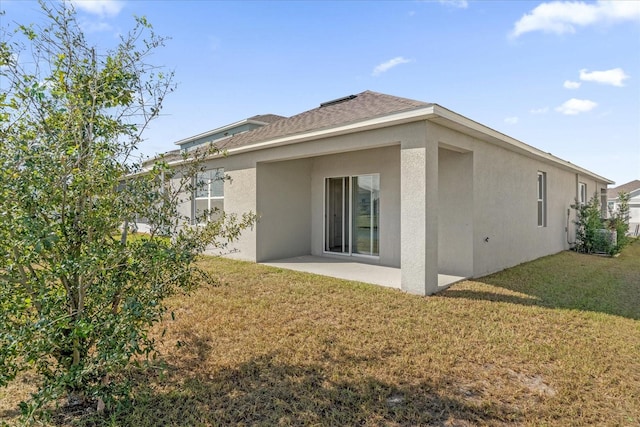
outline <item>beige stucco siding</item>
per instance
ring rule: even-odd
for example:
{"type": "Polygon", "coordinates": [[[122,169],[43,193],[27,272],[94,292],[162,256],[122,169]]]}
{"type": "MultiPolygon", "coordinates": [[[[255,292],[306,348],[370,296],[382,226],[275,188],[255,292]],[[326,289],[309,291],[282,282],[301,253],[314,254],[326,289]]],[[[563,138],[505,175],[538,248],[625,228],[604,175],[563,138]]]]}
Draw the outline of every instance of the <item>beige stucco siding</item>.
{"type": "Polygon", "coordinates": [[[456,151],[441,147],[438,151],[438,247],[438,273],[444,274],[468,277],[472,277],[474,272],[473,249],[474,228],[473,219],[474,211],[473,152],[456,151]]]}
{"type": "MultiPolygon", "coordinates": [[[[578,180],[587,183],[589,191],[599,192],[605,185],[555,165],[522,155],[436,124],[430,124],[429,131],[436,135],[441,148],[449,147],[472,153],[473,223],[473,276],[477,277],[546,255],[558,252],[569,248],[574,227],[571,221],[575,216],[572,209],[569,227],[570,234],[567,238],[567,210],[576,201],[578,180]],[[537,171],[545,172],[547,181],[547,224],[543,227],[537,227],[537,171]]],[[[447,214],[452,211],[460,212],[467,208],[467,199],[458,201],[458,209],[452,204],[446,208],[447,214]]],[[[446,235],[445,228],[454,226],[441,213],[440,236],[446,235]]],[[[451,254],[443,251],[439,253],[440,265],[452,261],[451,254]]],[[[444,201],[452,196],[445,191],[446,184],[440,183],[440,198],[444,201]]],[[[441,179],[446,179],[447,172],[441,170],[441,179]]]]}
{"type": "MultiPolygon", "coordinates": [[[[220,167],[225,167],[225,174],[229,176],[230,180],[225,183],[224,208],[225,212],[239,215],[250,212],[257,212],[256,184],[257,170],[253,164],[249,165],[237,164],[233,162],[222,162],[220,167]]],[[[257,231],[255,225],[254,227],[243,231],[240,239],[232,244],[230,248],[230,256],[238,259],[256,261],[256,251],[257,231]]]]}
{"type": "MultiPolygon", "coordinates": [[[[225,175],[229,178],[224,184],[224,209],[226,213],[240,215],[257,211],[256,188],[256,169],[254,159],[246,156],[234,156],[208,160],[201,166],[205,169],[224,168],[225,175]]],[[[223,254],[232,258],[254,261],[256,260],[256,227],[243,230],[240,239],[221,250],[212,250],[211,253],[218,254],[223,254]]],[[[190,217],[192,213],[192,203],[189,196],[185,196],[182,203],[177,207],[181,216],[190,217]]]]}
{"type": "Polygon", "coordinates": [[[257,168],[257,211],[260,217],[256,226],[257,232],[257,243],[256,261],[261,261],[285,258],[309,254],[311,250],[311,172],[312,159],[300,159],[270,163],[258,163],[257,168]]]}

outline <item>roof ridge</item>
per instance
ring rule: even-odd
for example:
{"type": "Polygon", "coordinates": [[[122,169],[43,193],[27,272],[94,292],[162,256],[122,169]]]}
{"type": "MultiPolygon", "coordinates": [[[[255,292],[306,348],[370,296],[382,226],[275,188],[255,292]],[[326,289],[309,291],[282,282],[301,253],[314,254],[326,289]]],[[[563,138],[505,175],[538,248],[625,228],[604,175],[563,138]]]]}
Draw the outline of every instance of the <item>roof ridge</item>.
{"type": "Polygon", "coordinates": [[[422,104],[423,105],[430,105],[431,103],[414,99],[413,98],[401,97],[387,94],[370,90],[366,90],[360,94],[363,94],[368,93],[373,94],[377,96],[387,97],[392,98],[401,102],[422,104]]]}

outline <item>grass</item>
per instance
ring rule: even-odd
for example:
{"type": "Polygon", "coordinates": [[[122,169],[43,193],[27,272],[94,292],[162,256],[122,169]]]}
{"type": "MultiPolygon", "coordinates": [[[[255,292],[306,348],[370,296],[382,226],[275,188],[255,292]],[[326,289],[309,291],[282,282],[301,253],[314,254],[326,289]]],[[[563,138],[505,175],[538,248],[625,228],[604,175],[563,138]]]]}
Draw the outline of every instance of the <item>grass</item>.
{"type": "MultiPolygon", "coordinates": [[[[58,418],[57,425],[266,425],[431,425],[440,426],[511,425],[534,426],[597,425],[627,426],[640,425],[640,241],[636,241],[615,259],[564,252],[473,281],[462,282],[434,297],[417,297],[395,290],[218,258],[204,258],[201,263],[217,279],[219,286],[206,285],[191,295],[170,300],[176,319],[169,317],[157,328],[160,353],[167,369],[137,372],[136,400],[130,410],[103,420],[94,418],[58,418]]],[[[15,421],[16,396],[28,386],[28,378],[0,392],[0,420],[15,421]]]]}

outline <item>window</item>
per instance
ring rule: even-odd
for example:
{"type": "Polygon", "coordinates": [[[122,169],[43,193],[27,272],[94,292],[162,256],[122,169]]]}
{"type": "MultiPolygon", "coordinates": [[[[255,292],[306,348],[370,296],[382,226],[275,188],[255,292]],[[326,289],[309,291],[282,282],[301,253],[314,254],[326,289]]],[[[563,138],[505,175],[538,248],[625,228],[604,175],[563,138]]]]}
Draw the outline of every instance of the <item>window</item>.
{"type": "Polygon", "coordinates": [[[192,223],[196,224],[217,219],[224,207],[224,168],[216,168],[198,173],[196,176],[194,186],[195,187],[192,214],[192,223]]]}
{"type": "Polygon", "coordinates": [[[546,187],[546,173],[538,171],[537,176],[537,225],[540,227],[546,227],[547,224],[546,205],[547,192],[546,187]]]}
{"type": "Polygon", "coordinates": [[[578,188],[578,200],[579,204],[583,205],[587,204],[587,187],[586,183],[580,182],[579,181],[578,188]]]}

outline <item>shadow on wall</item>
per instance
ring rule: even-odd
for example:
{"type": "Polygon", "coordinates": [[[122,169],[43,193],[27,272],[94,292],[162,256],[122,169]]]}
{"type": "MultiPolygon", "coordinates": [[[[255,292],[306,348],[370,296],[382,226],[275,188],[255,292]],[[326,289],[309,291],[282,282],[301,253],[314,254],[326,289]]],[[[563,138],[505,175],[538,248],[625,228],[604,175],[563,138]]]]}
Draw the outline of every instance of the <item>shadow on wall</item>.
{"type": "Polygon", "coordinates": [[[640,243],[640,239],[636,239],[616,258],[584,254],[568,251],[544,257],[473,281],[526,295],[521,297],[516,295],[487,290],[471,289],[455,286],[439,294],[444,297],[505,302],[524,305],[598,312],[640,320],[640,243]]]}

